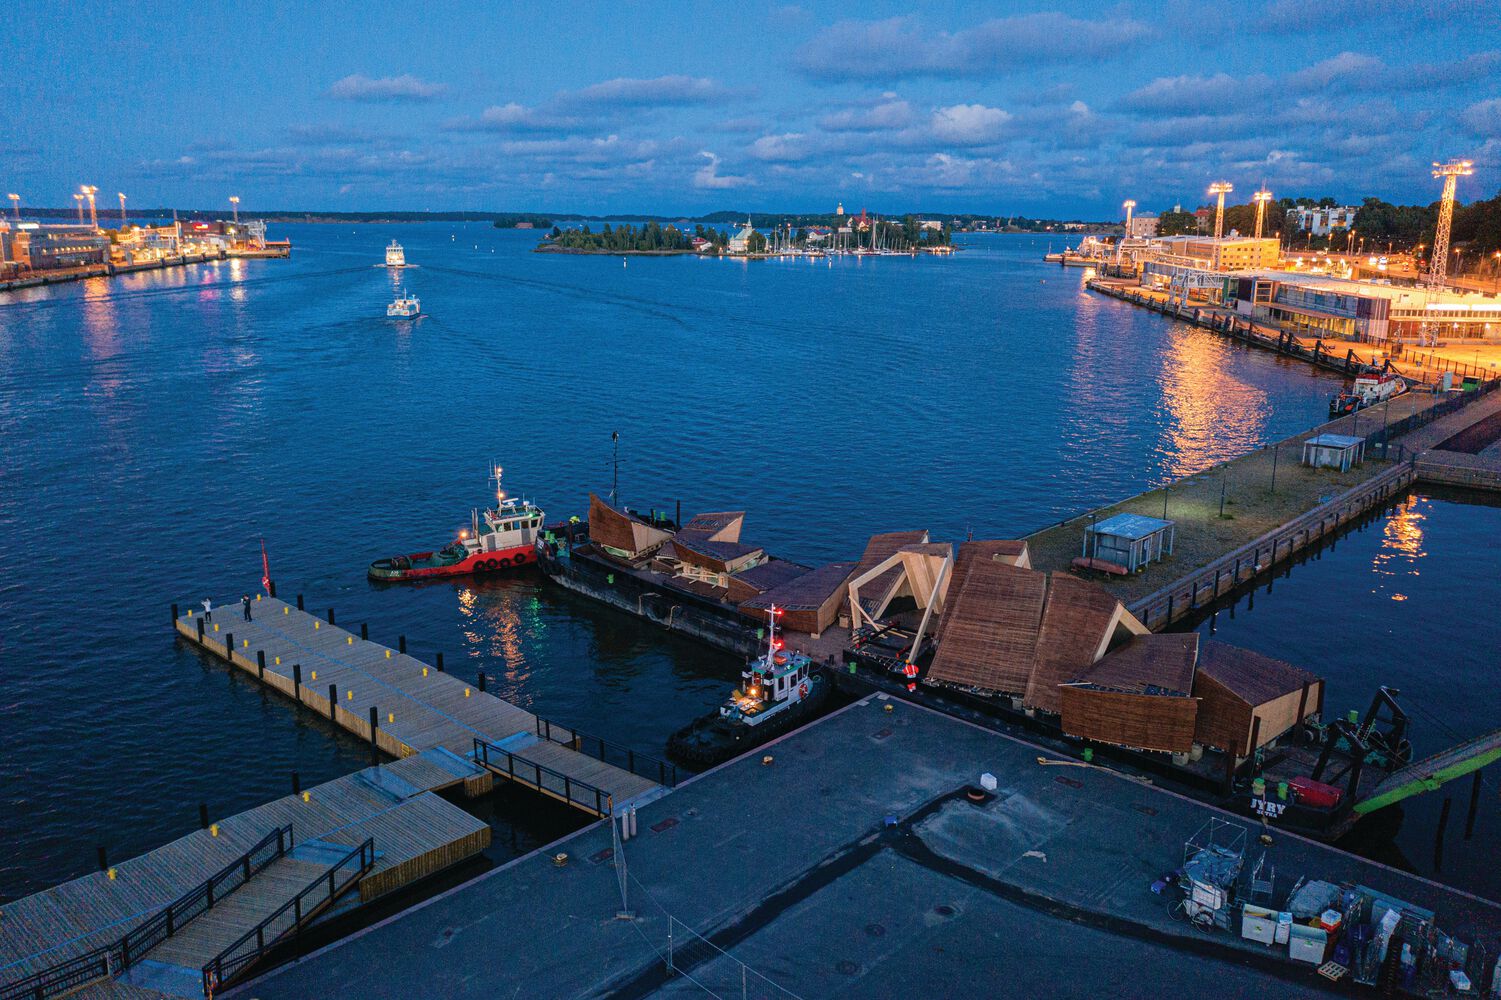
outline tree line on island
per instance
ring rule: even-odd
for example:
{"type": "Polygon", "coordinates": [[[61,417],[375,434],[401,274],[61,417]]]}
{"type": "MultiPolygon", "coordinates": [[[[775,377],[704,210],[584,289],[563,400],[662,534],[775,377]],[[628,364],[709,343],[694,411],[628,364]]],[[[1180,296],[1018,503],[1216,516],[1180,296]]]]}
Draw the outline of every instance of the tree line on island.
{"type": "Polygon", "coordinates": [[[543,251],[614,254],[735,253],[761,254],[778,249],[814,250],[839,248],[848,249],[877,247],[892,250],[911,251],[951,246],[952,228],[946,221],[936,228],[926,226],[915,216],[908,215],[900,221],[872,220],[864,229],[856,227],[852,216],[832,217],[832,224],[793,226],[791,222],[771,221],[775,233],[770,236],[754,228],[745,238],[744,248],[732,247],[733,232],[717,226],[698,223],[690,233],[685,225],[664,225],[654,219],[639,225],[605,223],[598,232],[587,225],[564,228],[555,225],[536,248],[543,251]],[[849,231],[840,232],[840,223],[849,231]]]}

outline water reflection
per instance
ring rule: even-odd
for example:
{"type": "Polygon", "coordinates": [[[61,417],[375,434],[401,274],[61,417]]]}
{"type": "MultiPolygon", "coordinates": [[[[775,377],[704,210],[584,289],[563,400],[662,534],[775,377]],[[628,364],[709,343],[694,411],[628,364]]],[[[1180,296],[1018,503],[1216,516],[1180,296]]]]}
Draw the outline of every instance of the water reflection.
{"type": "Polygon", "coordinates": [[[1267,392],[1240,379],[1229,368],[1233,351],[1213,335],[1185,326],[1176,329],[1163,354],[1163,363],[1158,379],[1168,419],[1163,445],[1163,474],[1165,480],[1188,476],[1256,448],[1262,440],[1269,413],[1267,392]]]}
{"type": "MultiPolygon", "coordinates": [[[[1417,562],[1425,557],[1423,523],[1426,519],[1425,499],[1411,496],[1397,505],[1385,522],[1381,546],[1373,557],[1373,573],[1380,578],[1388,578],[1377,582],[1376,592],[1396,587],[1400,578],[1417,578],[1420,574],[1417,562]]],[[[1407,596],[1396,589],[1391,589],[1390,599],[1399,602],[1408,600],[1407,596]]]]}

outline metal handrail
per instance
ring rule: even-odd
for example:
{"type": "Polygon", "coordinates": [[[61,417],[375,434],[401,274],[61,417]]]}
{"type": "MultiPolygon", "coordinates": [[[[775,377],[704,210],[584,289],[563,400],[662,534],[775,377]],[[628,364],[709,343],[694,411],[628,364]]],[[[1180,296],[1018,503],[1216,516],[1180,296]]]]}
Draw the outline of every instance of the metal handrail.
{"type": "Polygon", "coordinates": [[[263,956],[267,950],[290,933],[299,933],[305,921],[317,914],[367,873],[375,862],[373,838],[368,838],[289,900],[209,961],[202,968],[204,996],[211,998],[216,991],[242,974],[245,969],[263,956]],[[295,914],[291,926],[268,937],[267,930],[290,910],[295,914]],[[303,905],[304,898],[326,887],[326,897],[308,908],[303,905]],[[337,873],[357,859],[358,867],[340,882],[336,880],[337,873]],[[242,954],[233,954],[253,938],[256,946],[242,954]]]}
{"type": "Polygon", "coordinates": [[[174,934],[182,924],[213,906],[216,900],[227,894],[221,887],[231,878],[241,874],[241,881],[226,891],[231,892],[293,847],[292,825],[287,824],[270,832],[240,857],[124,935],[118,940],[57,964],[0,990],[0,1000],[38,1000],[67,993],[89,983],[121,973],[153,948],[174,934]],[[275,841],[276,850],[258,862],[254,857],[275,841]]]}
{"type": "Polygon", "coordinates": [[[474,760],[490,770],[504,775],[511,780],[530,785],[544,794],[558,796],[558,788],[547,786],[542,777],[545,773],[562,783],[562,799],[570,804],[590,808],[590,799],[575,797],[576,790],[592,796],[592,810],[599,816],[609,815],[613,808],[613,797],[611,793],[548,767],[518,756],[477,736],[474,740],[474,760]],[[491,753],[504,757],[505,765],[490,760],[491,753]]]}
{"type": "Polygon", "coordinates": [[[622,766],[607,756],[607,751],[612,750],[617,753],[617,761],[622,754],[625,761],[624,767],[632,773],[653,780],[668,788],[676,787],[677,779],[676,767],[672,763],[590,734],[584,733],[570,727],[556,726],[549,720],[537,716],[536,723],[536,734],[549,741],[563,745],[613,766],[622,766]],[[568,735],[565,739],[554,732],[554,728],[568,735]],[[592,745],[598,749],[592,751],[588,748],[592,745]]]}

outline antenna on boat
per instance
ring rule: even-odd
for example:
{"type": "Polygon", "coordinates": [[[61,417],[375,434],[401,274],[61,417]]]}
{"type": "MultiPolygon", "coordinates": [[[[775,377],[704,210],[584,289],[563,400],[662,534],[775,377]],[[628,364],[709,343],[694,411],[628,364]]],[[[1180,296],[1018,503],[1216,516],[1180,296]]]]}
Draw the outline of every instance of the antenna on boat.
{"type": "Polygon", "coordinates": [[[489,480],[495,484],[497,501],[496,506],[498,510],[505,497],[505,493],[502,487],[502,479],[503,469],[500,464],[496,463],[492,465],[489,480]]]}
{"type": "Polygon", "coordinates": [[[768,618],[769,622],[767,663],[770,668],[774,663],[774,656],[781,644],[777,638],[777,618],[783,613],[783,609],[777,607],[773,604],[768,609],[768,618]]]}

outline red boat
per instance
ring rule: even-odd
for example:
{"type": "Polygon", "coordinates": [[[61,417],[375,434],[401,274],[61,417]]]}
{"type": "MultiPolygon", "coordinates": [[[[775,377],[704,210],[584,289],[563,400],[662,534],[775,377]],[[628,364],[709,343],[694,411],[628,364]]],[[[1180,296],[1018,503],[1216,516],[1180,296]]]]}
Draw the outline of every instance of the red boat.
{"type": "Polygon", "coordinates": [[[529,500],[508,499],[499,487],[500,467],[495,470],[497,501],[495,508],[471,512],[471,527],[442,550],[401,555],[375,561],[369,566],[368,577],[380,581],[402,581],[507,570],[536,561],[535,544],[543,525],[544,512],[529,500]]]}

